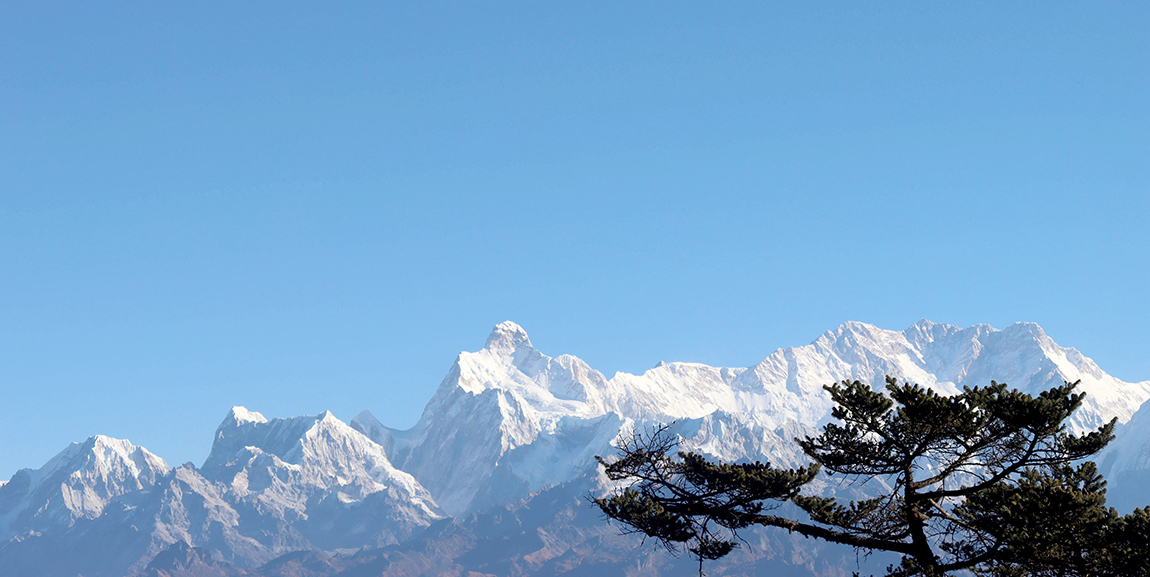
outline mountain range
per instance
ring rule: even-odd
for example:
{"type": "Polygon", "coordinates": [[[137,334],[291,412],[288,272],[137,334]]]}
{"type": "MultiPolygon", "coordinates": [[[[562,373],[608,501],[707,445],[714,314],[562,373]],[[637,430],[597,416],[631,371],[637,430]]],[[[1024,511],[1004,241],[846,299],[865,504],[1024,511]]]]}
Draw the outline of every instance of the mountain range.
{"type": "MultiPolygon", "coordinates": [[[[1056,345],[1036,323],[1019,323],[999,331],[985,324],[964,328],[922,320],[899,332],[850,321],[803,346],[777,350],[751,368],[718,368],[696,363],[661,363],[640,375],[617,373],[609,378],[572,355],[550,357],[535,349],[524,329],[509,321],[495,326],[480,351],[460,353],[414,427],[403,431],[387,427],[365,410],[347,423],[330,414],[271,419],[242,407],[233,407],[216,430],[211,451],[204,464],[175,467],[131,442],[97,435],[68,447],[38,469],[22,469],[0,487],[0,576],[86,577],[448,575],[661,575],[689,570],[690,560],[670,555],[606,523],[585,499],[607,488],[594,456],[612,454],[617,440],[635,430],[670,422],[683,447],[726,461],[763,460],[784,467],[807,463],[792,439],[813,434],[830,419],[831,401],[822,386],[848,378],[881,386],[886,374],[948,394],[995,380],[1032,394],[1075,380],[1086,399],[1068,425],[1079,433],[1118,418],[1117,439],[1096,458],[1111,484],[1112,504],[1128,509],[1150,503],[1150,381],[1126,383],[1107,374],[1077,350],[1056,345]]],[[[748,544],[709,570],[711,574],[743,575],[770,569],[782,575],[846,575],[866,564],[889,563],[887,558],[862,559],[852,550],[764,529],[748,533],[748,544]]],[[[809,490],[846,497],[867,495],[868,487],[820,477],[809,490]]]]}

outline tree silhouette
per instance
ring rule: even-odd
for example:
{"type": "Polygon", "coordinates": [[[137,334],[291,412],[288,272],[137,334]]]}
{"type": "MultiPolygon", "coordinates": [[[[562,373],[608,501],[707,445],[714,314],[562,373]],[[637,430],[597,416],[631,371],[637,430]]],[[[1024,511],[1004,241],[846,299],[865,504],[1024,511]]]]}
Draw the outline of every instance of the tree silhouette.
{"type": "Polygon", "coordinates": [[[1131,555],[1144,555],[1147,511],[1122,518],[1104,506],[1104,484],[1091,462],[1075,468],[1069,465],[1100,450],[1112,439],[1113,421],[1086,435],[1069,434],[1064,423],[1085,396],[1073,392],[1078,382],[1054,388],[1033,397],[995,382],[948,396],[888,377],[884,394],[856,381],[826,386],[834,404],[831,422],[815,438],[795,439],[814,463],[802,469],[779,469],[763,463],[739,464],[715,463],[695,453],[676,451],[676,441],[668,426],[637,434],[621,445],[617,459],[599,459],[609,480],[631,482],[628,486],[595,502],[607,516],[674,549],[682,544],[702,561],[722,557],[738,545],[738,530],[754,525],[781,527],[802,535],[870,550],[891,551],[902,555],[901,565],[888,568],[888,574],[938,576],[965,569],[993,575],[1109,575],[1131,555]],[[891,490],[876,497],[844,504],[835,499],[799,493],[821,470],[863,479],[881,478],[891,490]],[[789,519],[768,513],[784,500],[798,505],[809,519],[789,519]]]}

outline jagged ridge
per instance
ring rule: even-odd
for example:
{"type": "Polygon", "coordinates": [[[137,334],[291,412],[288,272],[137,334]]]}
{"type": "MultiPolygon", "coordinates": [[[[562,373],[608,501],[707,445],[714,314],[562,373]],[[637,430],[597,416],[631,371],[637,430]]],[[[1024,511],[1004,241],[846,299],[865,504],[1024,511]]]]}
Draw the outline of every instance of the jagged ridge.
{"type": "MultiPolygon", "coordinates": [[[[355,549],[386,546],[408,561],[398,543],[449,514],[461,517],[479,509],[519,502],[532,494],[566,495],[547,487],[601,487],[593,455],[610,453],[619,436],[634,428],[672,421],[685,447],[728,460],[769,460],[789,467],[806,461],[790,439],[812,433],[828,416],[830,402],[821,386],[847,378],[880,384],[887,374],[947,393],[997,380],[1032,393],[1079,378],[1088,399],[1070,424],[1077,431],[1092,429],[1113,416],[1127,422],[1102,466],[1117,479],[1141,479],[1150,462],[1147,408],[1130,418],[1150,394],[1150,381],[1128,384],[1109,376],[1078,351],[1056,345],[1036,324],[1020,323],[999,331],[985,324],[965,329],[923,320],[900,332],[860,323],[846,323],[805,346],[778,350],[751,368],[718,368],[696,363],[662,363],[640,375],[618,373],[609,379],[573,355],[550,357],[535,349],[524,329],[509,321],[496,326],[480,351],[461,353],[412,430],[388,429],[365,410],[347,425],[329,413],[274,420],[239,406],[232,409],[217,430],[211,453],[201,468],[186,465],[173,469],[153,454],[126,441],[97,436],[71,446],[37,470],[21,470],[0,489],[0,575],[135,574],[163,552],[231,574],[261,574],[259,567],[290,551],[355,549]]],[[[579,566],[577,548],[599,530],[574,530],[548,538],[547,554],[525,552],[517,567],[538,567],[541,559],[567,559],[562,566],[579,566]]],[[[316,554],[305,562],[326,571],[390,560],[390,555],[346,557],[316,554]]],[[[282,567],[300,567],[304,557],[280,559],[282,567]]],[[[834,492],[844,488],[822,482],[817,491],[834,492]]]]}

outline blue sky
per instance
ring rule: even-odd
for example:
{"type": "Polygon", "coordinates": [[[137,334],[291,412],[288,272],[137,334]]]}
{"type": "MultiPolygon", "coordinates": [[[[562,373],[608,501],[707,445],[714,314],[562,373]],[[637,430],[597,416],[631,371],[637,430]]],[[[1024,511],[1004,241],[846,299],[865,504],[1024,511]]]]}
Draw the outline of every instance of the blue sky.
{"type": "Polygon", "coordinates": [[[665,359],[748,367],[779,347],[803,345],[848,319],[900,330],[921,317],[954,324],[1037,322],[1061,345],[1076,347],[1122,380],[1150,380],[1150,7],[1145,2],[838,5],[807,2],[708,4],[415,3],[408,7],[350,3],[321,7],[276,3],[83,5],[45,2],[9,5],[0,21],[0,445],[0,477],[40,464],[69,443],[97,433],[129,438],[176,464],[205,458],[215,426],[236,403],[277,417],[331,410],[344,420],[367,408],[390,426],[410,427],[460,350],[478,350],[492,325],[509,318],[523,325],[544,353],[574,353],[606,373],[642,371],[665,359]]]}

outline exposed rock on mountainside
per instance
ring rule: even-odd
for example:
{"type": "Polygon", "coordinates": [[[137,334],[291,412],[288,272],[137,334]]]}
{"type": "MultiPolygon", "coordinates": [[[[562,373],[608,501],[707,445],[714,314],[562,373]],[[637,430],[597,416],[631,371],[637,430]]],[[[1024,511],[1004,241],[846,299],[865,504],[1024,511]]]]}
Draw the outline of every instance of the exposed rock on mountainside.
{"type": "Polygon", "coordinates": [[[234,407],[217,431],[213,450],[202,469],[186,465],[173,470],[155,456],[124,441],[99,437],[70,447],[38,471],[22,471],[0,490],[0,514],[16,520],[12,533],[18,535],[0,547],[0,575],[130,575],[142,570],[148,562],[173,544],[183,542],[213,551],[222,561],[249,570],[288,552],[307,549],[355,548],[396,543],[443,516],[429,494],[410,475],[392,467],[378,445],[329,414],[289,419],[264,419],[260,414],[234,407]],[[69,492],[60,498],[60,489],[82,493],[82,501],[69,492]]]}
{"type": "MultiPolygon", "coordinates": [[[[611,454],[621,434],[670,421],[684,448],[729,461],[766,460],[785,467],[807,463],[792,439],[811,434],[828,419],[831,403],[822,385],[853,378],[880,386],[886,374],[946,393],[996,380],[1032,394],[1077,379],[1088,398],[1070,422],[1075,431],[1090,430],[1116,416],[1122,422],[1116,443],[1100,457],[1116,503],[1137,502],[1150,475],[1150,408],[1138,409],[1150,395],[1150,381],[1129,384],[1109,376],[1078,351],[1058,346],[1037,325],[1020,323],[999,331],[984,324],[964,329],[923,320],[900,332],[849,322],[804,346],[778,350],[750,368],[717,368],[695,363],[662,363],[640,375],[618,373],[609,379],[573,355],[550,357],[535,349],[523,328],[508,321],[495,327],[481,351],[460,353],[414,428],[403,431],[386,427],[365,410],[347,425],[329,413],[276,420],[236,406],[216,430],[211,453],[202,466],[169,467],[162,459],[126,441],[97,436],[70,446],[38,470],[23,469],[0,485],[0,576],[84,577],[249,575],[267,577],[353,575],[661,575],[686,571],[691,562],[637,544],[635,536],[622,536],[585,503],[585,496],[604,487],[594,456],[611,454]]],[[[751,534],[751,544],[710,571],[721,575],[757,575],[768,568],[780,574],[845,575],[858,568],[853,551],[766,530],[751,534]]],[[[810,488],[824,494],[862,496],[869,488],[820,477],[810,488]]]]}
{"type": "Polygon", "coordinates": [[[391,544],[443,516],[429,493],[411,475],[393,467],[380,446],[327,412],[314,416],[267,420],[260,414],[236,406],[218,428],[213,448],[202,469],[204,475],[225,487],[228,500],[243,512],[257,512],[264,518],[275,518],[278,532],[298,532],[301,538],[320,548],[391,544]]]}
{"type": "MultiPolygon", "coordinates": [[[[740,437],[733,429],[756,428],[756,450],[782,464],[796,464],[803,459],[791,439],[828,420],[831,402],[822,385],[853,378],[881,386],[887,374],[949,394],[968,386],[987,385],[992,378],[1033,394],[1076,379],[1088,398],[1069,422],[1076,433],[1091,430],[1114,417],[1125,422],[1150,395],[1150,381],[1128,384],[1103,373],[1095,363],[1075,350],[1058,346],[1034,323],[1019,323],[1000,331],[984,324],[964,329],[923,320],[899,333],[852,321],[824,334],[808,346],[778,350],[750,369],[715,368],[695,363],[662,363],[640,375],[620,373],[609,379],[569,354],[552,359],[536,350],[522,328],[509,321],[496,326],[480,352],[461,353],[413,430],[397,431],[386,428],[367,413],[362,413],[350,424],[387,448],[398,467],[411,472],[452,516],[474,509],[476,495],[499,493],[510,485],[530,490],[572,479],[594,464],[592,455],[606,453],[615,434],[601,430],[579,443],[572,437],[610,422],[620,430],[679,419],[734,419],[741,423],[688,439],[685,446],[724,458],[751,458],[755,452],[733,446],[740,437]],[[494,488],[486,487],[499,467],[504,468],[494,488]],[[547,470],[545,479],[532,472],[547,470]]],[[[490,497],[476,504],[491,504],[490,497]]]]}
{"type": "Polygon", "coordinates": [[[46,532],[68,529],[79,519],[93,519],[100,516],[109,502],[117,497],[152,486],[172,469],[162,459],[127,441],[96,435],[81,443],[74,443],[37,470],[24,469],[18,472],[0,488],[0,538],[7,539],[15,534],[29,531],[46,532]]]}
{"type": "Polygon", "coordinates": [[[140,577],[238,577],[248,574],[224,562],[219,557],[219,553],[209,549],[197,547],[190,547],[185,541],[178,541],[167,549],[159,553],[148,565],[140,577]]]}

